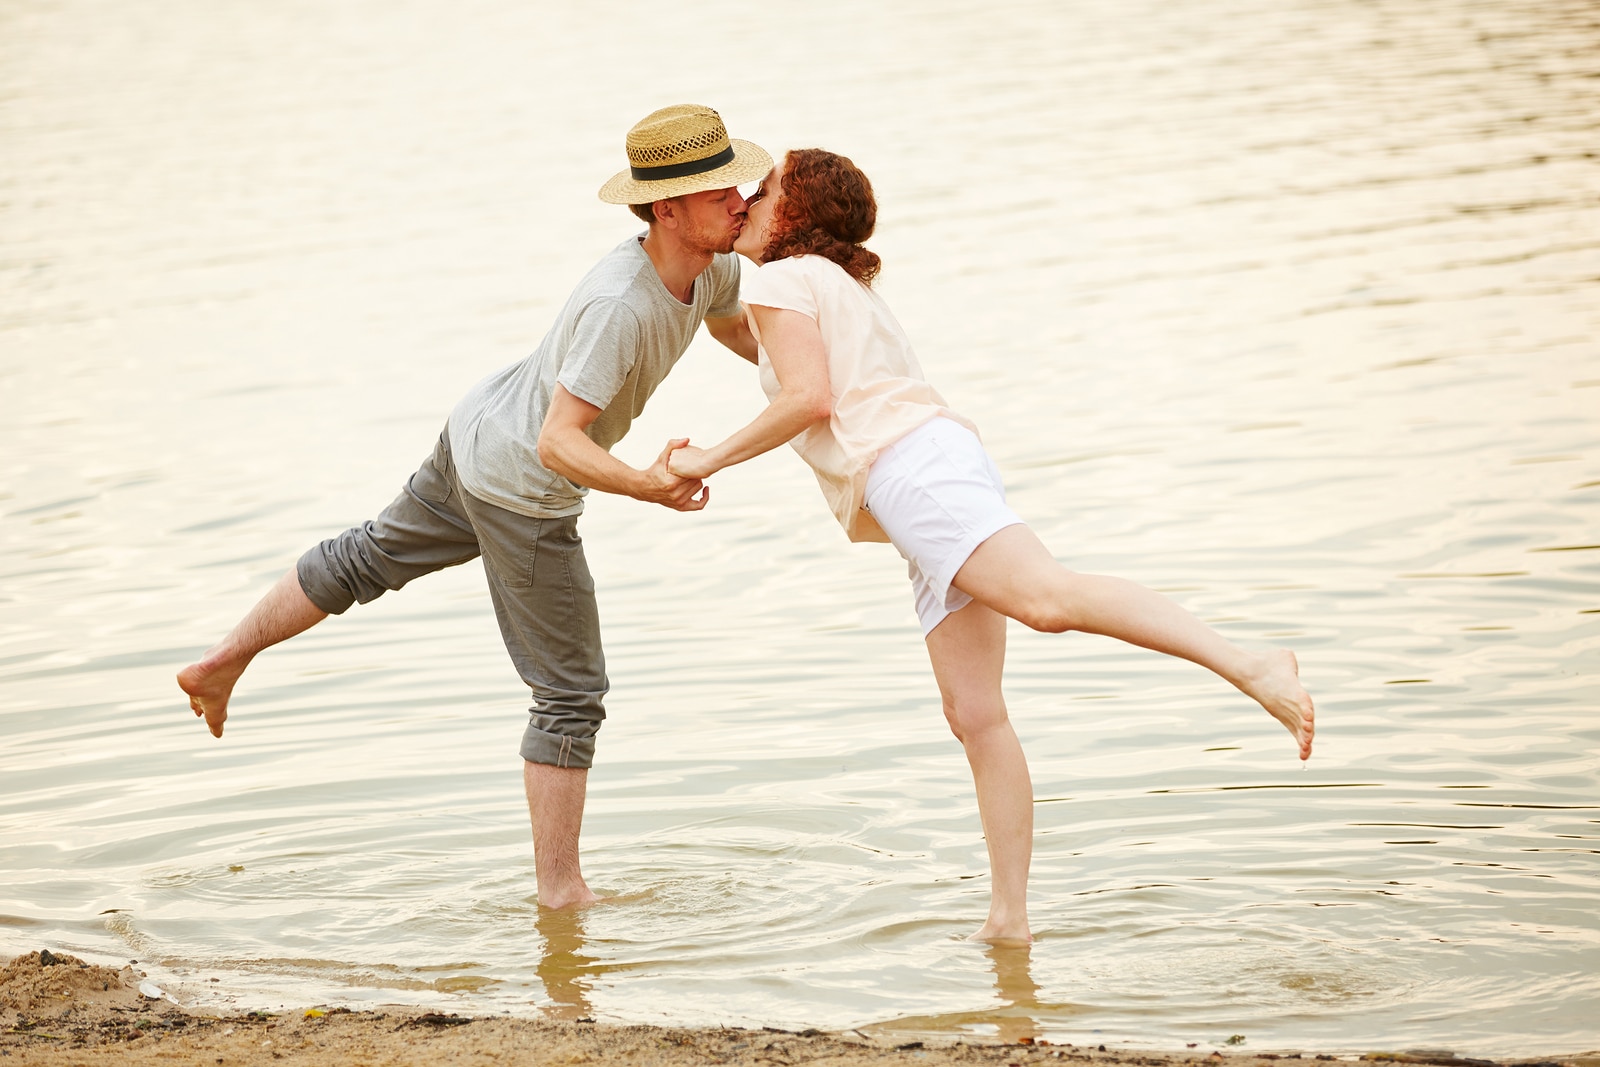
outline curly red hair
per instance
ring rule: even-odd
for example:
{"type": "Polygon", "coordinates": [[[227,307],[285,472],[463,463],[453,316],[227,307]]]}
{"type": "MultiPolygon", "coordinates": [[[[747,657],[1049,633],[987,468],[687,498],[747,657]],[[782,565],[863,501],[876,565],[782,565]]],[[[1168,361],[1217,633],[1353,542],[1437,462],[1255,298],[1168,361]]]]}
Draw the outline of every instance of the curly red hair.
{"type": "Polygon", "coordinates": [[[781,197],[774,209],[772,234],[760,258],[763,263],[799,255],[820,255],[834,262],[861,283],[869,286],[881,267],[879,256],[861,245],[875,231],[876,203],[868,177],[848,158],[820,149],[796,149],[788,152],[781,177],[781,197]]]}

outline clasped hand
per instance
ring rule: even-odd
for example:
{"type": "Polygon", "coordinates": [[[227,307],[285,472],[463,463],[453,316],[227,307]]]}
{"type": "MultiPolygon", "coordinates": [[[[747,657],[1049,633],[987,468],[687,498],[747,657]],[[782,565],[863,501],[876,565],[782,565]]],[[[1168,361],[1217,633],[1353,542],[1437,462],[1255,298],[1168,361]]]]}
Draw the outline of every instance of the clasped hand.
{"type": "Polygon", "coordinates": [[[670,473],[679,477],[693,479],[704,479],[715,473],[716,468],[710,461],[706,450],[688,445],[686,439],[684,444],[674,448],[669,445],[667,460],[667,469],[670,473]]]}
{"type": "Polygon", "coordinates": [[[704,508],[709,500],[710,491],[700,478],[681,474],[669,468],[669,464],[687,444],[687,439],[675,439],[668,442],[664,450],[645,472],[647,488],[641,497],[679,511],[696,511],[704,508]]]}

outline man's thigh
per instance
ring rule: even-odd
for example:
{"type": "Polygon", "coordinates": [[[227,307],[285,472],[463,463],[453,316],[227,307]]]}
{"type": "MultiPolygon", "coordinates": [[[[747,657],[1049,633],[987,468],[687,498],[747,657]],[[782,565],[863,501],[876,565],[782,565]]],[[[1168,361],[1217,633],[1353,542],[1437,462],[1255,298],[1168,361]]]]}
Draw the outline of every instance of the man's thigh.
{"type": "Polygon", "coordinates": [[[471,560],[479,555],[477,535],[463,505],[466,496],[455,476],[447,436],[442,434],[433,452],[415,472],[397,497],[374,518],[308,550],[296,567],[302,588],[317,607],[335,615],[347,610],[352,603],[365,603],[422,575],[471,560]]]}

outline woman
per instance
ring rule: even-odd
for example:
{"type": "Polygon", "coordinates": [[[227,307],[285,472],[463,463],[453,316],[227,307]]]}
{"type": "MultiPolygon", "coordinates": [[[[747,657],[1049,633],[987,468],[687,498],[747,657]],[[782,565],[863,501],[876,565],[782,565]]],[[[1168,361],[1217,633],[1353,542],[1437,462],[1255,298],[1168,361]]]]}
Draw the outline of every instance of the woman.
{"type": "Polygon", "coordinates": [[[680,447],[668,460],[672,474],[701,479],[789,441],[812,468],[851,540],[890,540],[909,562],[916,605],[948,723],[963,746],[973,774],[993,878],[988,921],[971,938],[986,941],[1030,940],[1025,892],[1032,843],[1032,792],[1025,757],[1009,721],[1001,692],[1006,616],[1046,633],[1077,630],[1105,635],[1202,664],[1257,701],[1294,736],[1301,760],[1309,758],[1313,734],[1313,703],[1299,682],[1296,660],[1290,651],[1249,652],[1239,648],[1162,595],[1122,579],[1073,573],[1060,564],[1007,505],[998,474],[967,420],[949,409],[924,378],[904,332],[871,286],[880,260],[862,245],[874,230],[876,207],[870,183],[848,159],[819,149],[792,150],[756,191],[735,249],[760,267],[743,282],[741,300],[760,351],[759,372],[770,405],[752,422],[712,448],[680,447]]]}

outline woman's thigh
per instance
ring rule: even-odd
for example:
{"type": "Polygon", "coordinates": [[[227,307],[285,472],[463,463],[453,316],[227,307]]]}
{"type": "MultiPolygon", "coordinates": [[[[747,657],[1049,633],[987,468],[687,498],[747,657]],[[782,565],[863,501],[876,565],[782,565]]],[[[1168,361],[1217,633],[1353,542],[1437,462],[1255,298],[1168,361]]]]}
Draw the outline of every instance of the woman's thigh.
{"type": "Polygon", "coordinates": [[[935,677],[940,690],[946,715],[959,737],[964,729],[974,729],[1004,721],[1006,714],[1002,693],[1002,680],[1005,655],[1005,617],[975,601],[948,616],[927,635],[925,639],[935,677]]]}
{"type": "Polygon", "coordinates": [[[950,582],[953,587],[998,612],[1034,627],[1042,620],[1036,617],[1057,605],[1070,593],[1074,574],[1055,559],[1028,525],[1019,523],[997,531],[983,542],[968,556],[950,582]]]}
{"type": "Polygon", "coordinates": [[[870,468],[865,501],[875,519],[910,565],[918,613],[925,635],[942,624],[946,616],[968,604],[968,595],[951,585],[955,574],[974,549],[1000,529],[1022,521],[1005,503],[1004,488],[994,464],[972,431],[946,418],[930,421],[884,451],[870,468]]]}

